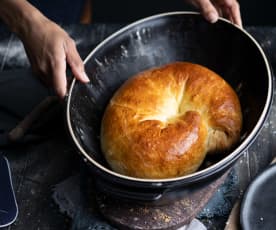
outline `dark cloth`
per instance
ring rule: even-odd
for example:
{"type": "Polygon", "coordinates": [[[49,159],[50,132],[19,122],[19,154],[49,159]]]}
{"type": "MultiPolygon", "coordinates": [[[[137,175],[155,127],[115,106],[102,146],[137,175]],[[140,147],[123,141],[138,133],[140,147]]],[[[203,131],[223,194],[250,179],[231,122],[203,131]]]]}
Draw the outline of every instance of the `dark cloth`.
{"type": "Polygon", "coordinates": [[[27,114],[31,112],[34,107],[40,103],[43,99],[52,94],[50,90],[43,86],[41,82],[37,78],[33,76],[30,70],[26,69],[20,69],[14,70],[4,71],[0,72],[0,145],[6,142],[6,137],[8,132],[18,124],[27,114]]]}

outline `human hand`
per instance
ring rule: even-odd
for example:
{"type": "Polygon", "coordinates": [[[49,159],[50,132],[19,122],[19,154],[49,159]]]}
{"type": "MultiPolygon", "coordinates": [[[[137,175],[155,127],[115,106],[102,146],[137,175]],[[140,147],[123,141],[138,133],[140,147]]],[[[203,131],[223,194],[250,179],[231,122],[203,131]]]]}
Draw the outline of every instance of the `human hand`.
{"type": "Polygon", "coordinates": [[[36,74],[42,79],[42,81],[48,85],[53,86],[58,96],[62,98],[65,96],[67,88],[66,67],[68,63],[70,67],[75,78],[83,82],[88,82],[89,80],[85,73],[83,63],[76,49],[75,43],[63,29],[53,22],[48,19],[37,9],[26,0],[0,0],[0,18],[21,38],[33,69],[36,74]]]}
{"type": "Polygon", "coordinates": [[[185,0],[188,2],[198,8],[202,13],[205,18],[212,23],[216,22],[217,21],[219,16],[223,17],[229,20],[233,23],[237,25],[242,27],[242,23],[239,4],[236,0],[185,0]]]}
{"type": "Polygon", "coordinates": [[[59,97],[62,98],[65,96],[67,89],[66,65],[68,63],[75,78],[85,83],[90,81],[85,73],[83,63],[77,51],[75,43],[63,29],[51,21],[45,18],[32,22],[28,29],[28,33],[22,33],[21,39],[24,45],[25,49],[33,70],[46,85],[53,87],[59,97]]]}

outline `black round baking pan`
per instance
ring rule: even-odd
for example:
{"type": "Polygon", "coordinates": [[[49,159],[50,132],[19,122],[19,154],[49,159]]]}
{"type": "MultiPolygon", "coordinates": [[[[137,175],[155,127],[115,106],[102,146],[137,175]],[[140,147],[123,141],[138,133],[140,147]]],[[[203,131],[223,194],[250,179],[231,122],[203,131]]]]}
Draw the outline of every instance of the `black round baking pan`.
{"type": "Polygon", "coordinates": [[[217,178],[230,168],[255,139],[262,127],[271,106],[273,91],[273,83],[271,71],[267,58],[259,44],[251,35],[241,28],[234,25],[224,19],[220,19],[214,24],[208,23],[200,14],[191,12],[170,12],[149,17],[138,21],[123,28],[110,36],[98,45],[88,56],[85,60],[85,67],[90,80],[90,84],[83,84],[74,80],[71,85],[67,102],[66,118],[70,135],[78,151],[90,167],[95,178],[96,184],[99,190],[112,194],[116,197],[121,197],[139,201],[164,201],[167,197],[182,196],[212,181],[217,178]],[[203,165],[197,172],[181,177],[165,179],[144,179],[125,176],[112,171],[104,159],[100,146],[100,128],[101,120],[105,107],[115,91],[130,77],[137,73],[150,68],[159,66],[176,61],[185,61],[203,65],[222,76],[234,89],[237,93],[241,102],[243,117],[243,127],[240,142],[232,149],[226,153],[224,157],[208,159],[209,167],[203,165]]]}
{"type": "Polygon", "coordinates": [[[275,203],[276,199],[276,165],[274,164],[266,169],[257,176],[250,184],[247,190],[244,195],[241,205],[240,217],[242,228],[245,230],[274,229],[276,225],[276,220],[275,215],[276,211],[276,207],[275,203]]]}

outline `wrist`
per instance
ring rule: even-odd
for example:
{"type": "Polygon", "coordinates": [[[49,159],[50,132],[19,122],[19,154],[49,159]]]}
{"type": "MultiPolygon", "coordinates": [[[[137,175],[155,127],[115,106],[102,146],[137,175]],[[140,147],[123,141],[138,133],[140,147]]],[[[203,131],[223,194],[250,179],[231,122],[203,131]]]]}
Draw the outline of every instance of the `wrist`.
{"type": "Polygon", "coordinates": [[[1,0],[0,3],[0,16],[3,21],[7,24],[11,31],[15,32],[19,37],[21,37],[30,32],[32,23],[36,23],[47,19],[46,18],[39,10],[38,10],[25,0],[1,0]]]}

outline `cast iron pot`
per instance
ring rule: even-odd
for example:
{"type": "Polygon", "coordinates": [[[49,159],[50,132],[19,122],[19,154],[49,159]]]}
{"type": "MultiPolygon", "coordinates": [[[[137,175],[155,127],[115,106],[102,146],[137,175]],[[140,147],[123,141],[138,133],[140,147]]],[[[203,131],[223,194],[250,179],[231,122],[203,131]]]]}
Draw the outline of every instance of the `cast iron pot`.
{"type": "Polygon", "coordinates": [[[204,20],[200,14],[189,12],[172,12],[145,18],[127,26],[110,36],[98,45],[88,56],[85,60],[86,71],[91,81],[88,85],[73,80],[69,93],[67,104],[67,123],[70,135],[79,153],[92,170],[92,174],[98,191],[106,193],[118,198],[129,199],[135,201],[161,204],[183,196],[215,180],[229,169],[255,139],[265,121],[271,105],[273,92],[273,77],[267,59],[259,44],[244,30],[221,18],[217,23],[211,24],[204,20]],[[222,158],[210,159],[213,165],[204,167],[192,174],[180,177],[167,179],[142,179],[125,176],[112,171],[104,159],[100,146],[100,128],[101,120],[105,107],[115,91],[120,87],[122,83],[135,74],[146,69],[176,61],[186,61],[200,64],[207,67],[222,76],[237,92],[241,103],[243,115],[243,128],[240,143],[222,158]]]}

